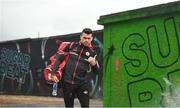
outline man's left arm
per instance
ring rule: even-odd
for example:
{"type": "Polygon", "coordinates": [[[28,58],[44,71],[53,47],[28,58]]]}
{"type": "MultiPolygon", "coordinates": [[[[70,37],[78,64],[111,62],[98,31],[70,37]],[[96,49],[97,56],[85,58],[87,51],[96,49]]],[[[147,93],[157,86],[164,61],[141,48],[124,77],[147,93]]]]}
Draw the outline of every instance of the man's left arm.
{"type": "Polygon", "coordinates": [[[100,66],[96,58],[97,58],[97,55],[93,56],[95,57],[89,57],[88,60],[92,68],[94,73],[98,74],[100,71],[100,66]]]}

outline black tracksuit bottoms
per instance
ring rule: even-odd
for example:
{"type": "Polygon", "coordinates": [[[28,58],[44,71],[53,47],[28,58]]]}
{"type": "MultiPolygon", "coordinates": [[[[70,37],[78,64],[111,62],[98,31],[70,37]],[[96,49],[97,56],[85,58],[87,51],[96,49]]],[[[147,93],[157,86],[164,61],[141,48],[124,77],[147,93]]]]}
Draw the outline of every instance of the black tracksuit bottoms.
{"type": "Polygon", "coordinates": [[[74,100],[77,95],[77,97],[81,105],[81,107],[89,107],[89,94],[88,85],[87,83],[77,84],[72,84],[65,82],[63,82],[63,94],[65,105],[65,107],[74,107],[74,100]]]}

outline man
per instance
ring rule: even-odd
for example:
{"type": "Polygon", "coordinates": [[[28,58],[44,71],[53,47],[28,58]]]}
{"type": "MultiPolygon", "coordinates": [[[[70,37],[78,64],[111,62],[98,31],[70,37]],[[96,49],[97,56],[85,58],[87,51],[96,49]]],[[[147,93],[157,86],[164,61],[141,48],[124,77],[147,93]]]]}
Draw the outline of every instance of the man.
{"type": "MultiPolygon", "coordinates": [[[[96,59],[97,55],[93,48],[92,44],[91,43],[93,39],[92,32],[92,30],[88,28],[84,28],[80,36],[80,41],[78,42],[68,42],[70,43],[65,42],[61,43],[60,47],[58,49],[58,53],[53,57],[54,59],[53,66],[52,64],[51,71],[56,71],[61,69],[62,67],[62,65],[58,65],[59,64],[63,61],[64,62],[65,60],[65,65],[63,74],[63,78],[62,78],[63,82],[63,90],[65,106],[68,107],[73,107],[74,105],[74,100],[76,95],[81,105],[81,107],[89,107],[89,97],[88,82],[86,78],[87,72],[88,71],[90,67],[93,71],[93,72],[97,74],[99,70],[99,65],[96,59]],[[60,69],[57,69],[58,67],[59,66],[60,69]]],[[[52,74],[51,76],[51,80],[58,83],[59,79],[56,74],[52,74]]],[[[61,79],[62,75],[62,72],[60,71],[59,70],[60,74],[59,75],[61,79]]]]}

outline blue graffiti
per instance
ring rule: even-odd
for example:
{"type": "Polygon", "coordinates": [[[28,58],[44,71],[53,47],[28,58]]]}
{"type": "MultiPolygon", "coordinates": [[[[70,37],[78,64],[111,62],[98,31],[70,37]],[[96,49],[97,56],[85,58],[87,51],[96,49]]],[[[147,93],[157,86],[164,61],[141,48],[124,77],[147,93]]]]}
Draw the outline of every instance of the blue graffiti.
{"type": "Polygon", "coordinates": [[[18,51],[8,49],[6,48],[2,48],[0,54],[0,76],[5,75],[5,77],[15,80],[17,80],[17,82],[24,84],[26,76],[30,71],[30,62],[31,60],[29,55],[17,52],[18,51]]]}

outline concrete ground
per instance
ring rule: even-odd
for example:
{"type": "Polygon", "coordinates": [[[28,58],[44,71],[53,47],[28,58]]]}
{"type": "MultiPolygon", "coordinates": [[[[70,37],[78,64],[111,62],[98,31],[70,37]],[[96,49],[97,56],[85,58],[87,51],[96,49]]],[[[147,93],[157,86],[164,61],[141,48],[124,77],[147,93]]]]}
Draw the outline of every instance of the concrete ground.
{"type": "MultiPolygon", "coordinates": [[[[35,96],[27,96],[11,95],[0,95],[0,107],[64,107],[64,103],[63,98],[59,97],[51,97],[35,96]]],[[[102,100],[100,99],[91,99],[90,102],[90,107],[103,107],[102,102],[102,100]]],[[[79,101],[76,98],[75,101],[75,107],[80,107],[79,101]]]]}

